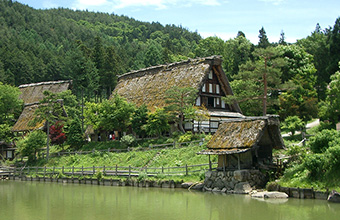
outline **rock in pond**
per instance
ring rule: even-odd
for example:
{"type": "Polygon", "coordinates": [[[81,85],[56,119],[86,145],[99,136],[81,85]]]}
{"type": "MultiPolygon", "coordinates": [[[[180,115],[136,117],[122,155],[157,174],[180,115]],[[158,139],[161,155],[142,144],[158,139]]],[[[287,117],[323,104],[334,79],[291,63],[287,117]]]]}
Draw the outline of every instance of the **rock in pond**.
{"type": "Polygon", "coordinates": [[[286,193],[274,191],[270,192],[264,191],[266,192],[257,192],[251,195],[251,196],[255,198],[272,199],[287,199],[288,197],[288,195],[286,193]]]}
{"type": "Polygon", "coordinates": [[[334,190],[329,194],[327,201],[328,200],[330,202],[336,203],[340,203],[340,193],[339,193],[334,190]]]}

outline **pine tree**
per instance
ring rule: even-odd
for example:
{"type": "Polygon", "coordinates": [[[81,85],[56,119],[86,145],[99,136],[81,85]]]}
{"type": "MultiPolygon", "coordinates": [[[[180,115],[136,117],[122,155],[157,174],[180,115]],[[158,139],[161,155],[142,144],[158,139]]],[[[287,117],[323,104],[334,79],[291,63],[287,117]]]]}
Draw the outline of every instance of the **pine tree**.
{"type": "Polygon", "coordinates": [[[262,27],[259,31],[259,40],[258,47],[260,48],[264,48],[264,49],[268,47],[269,45],[270,47],[270,44],[268,38],[264,29],[264,27],[262,27]]]}

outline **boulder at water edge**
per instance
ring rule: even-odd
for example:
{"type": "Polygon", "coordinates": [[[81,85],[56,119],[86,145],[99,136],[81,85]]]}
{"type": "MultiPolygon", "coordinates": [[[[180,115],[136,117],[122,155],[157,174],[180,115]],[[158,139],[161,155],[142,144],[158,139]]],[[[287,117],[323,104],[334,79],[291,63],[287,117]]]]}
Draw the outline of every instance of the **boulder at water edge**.
{"type": "Polygon", "coordinates": [[[328,200],[329,202],[340,203],[340,193],[339,193],[334,190],[329,194],[327,201],[328,200]]]}

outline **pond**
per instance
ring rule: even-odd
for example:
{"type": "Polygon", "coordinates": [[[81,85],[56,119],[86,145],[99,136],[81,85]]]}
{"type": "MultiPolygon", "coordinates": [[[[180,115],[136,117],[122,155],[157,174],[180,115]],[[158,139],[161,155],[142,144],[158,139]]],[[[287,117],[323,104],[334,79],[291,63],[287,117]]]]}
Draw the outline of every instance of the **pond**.
{"type": "Polygon", "coordinates": [[[322,219],[339,219],[340,213],[340,204],[334,204],[321,200],[301,200],[297,199],[279,200],[259,200],[243,195],[218,194],[198,192],[194,192],[182,189],[141,188],[135,187],[118,187],[104,186],[35,182],[4,181],[0,181],[0,220],[98,220],[112,219],[129,220],[150,220],[154,219],[171,220],[185,219],[190,220],[229,219],[233,220],[238,219],[266,220],[281,219],[313,219],[317,220],[322,219]]]}

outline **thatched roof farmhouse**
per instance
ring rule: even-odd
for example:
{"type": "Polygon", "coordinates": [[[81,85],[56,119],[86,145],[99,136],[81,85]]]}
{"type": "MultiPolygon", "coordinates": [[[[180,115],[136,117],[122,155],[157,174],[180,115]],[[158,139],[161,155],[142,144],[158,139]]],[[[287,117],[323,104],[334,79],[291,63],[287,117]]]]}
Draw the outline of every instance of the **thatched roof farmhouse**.
{"type": "Polygon", "coordinates": [[[200,154],[209,155],[219,155],[218,162],[218,167],[229,169],[246,169],[272,163],[272,149],[283,149],[284,145],[280,131],[279,120],[277,116],[267,116],[265,117],[249,117],[241,119],[231,119],[224,122],[220,125],[217,131],[210,140],[207,145],[208,150],[204,150],[198,153],[200,154]]]}
{"type": "Polygon", "coordinates": [[[221,98],[227,95],[233,95],[229,82],[221,66],[222,60],[220,56],[214,56],[205,58],[191,59],[180,62],[165,65],[161,65],[127,73],[118,78],[118,83],[114,91],[116,93],[139,106],[145,104],[149,110],[153,111],[157,108],[165,107],[165,92],[174,86],[179,87],[191,87],[197,89],[197,94],[196,105],[200,106],[204,105],[208,110],[210,115],[210,120],[215,122],[214,126],[209,126],[209,121],[207,126],[216,130],[220,121],[226,118],[243,117],[240,107],[236,102],[230,105],[226,104],[221,98]]]}
{"type": "Polygon", "coordinates": [[[11,130],[14,132],[25,132],[29,131],[44,128],[45,122],[38,123],[34,126],[29,126],[29,122],[34,119],[34,113],[36,109],[39,105],[39,101],[41,101],[44,97],[43,91],[50,91],[54,93],[59,93],[65,91],[69,89],[71,85],[71,81],[52,81],[48,82],[43,82],[23,85],[19,86],[21,93],[20,97],[24,102],[24,109],[16,123],[11,130]]]}

